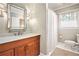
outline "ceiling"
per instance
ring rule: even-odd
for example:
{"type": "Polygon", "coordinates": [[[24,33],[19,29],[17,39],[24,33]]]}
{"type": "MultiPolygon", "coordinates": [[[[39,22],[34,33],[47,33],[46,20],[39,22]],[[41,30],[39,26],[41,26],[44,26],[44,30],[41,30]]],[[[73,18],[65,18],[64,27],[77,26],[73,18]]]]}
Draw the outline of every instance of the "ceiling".
{"type": "Polygon", "coordinates": [[[75,3],[49,3],[48,6],[50,9],[55,10],[61,9],[67,7],[77,4],[75,3]]]}
{"type": "MultiPolygon", "coordinates": [[[[79,3],[48,3],[48,8],[50,8],[50,9],[55,10],[55,11],[63,8],[68,7],[79,3]]],[[[38,5],[33,3],[12,3],[19,6],[25,8],[29,6],[30,7],[31,6],[33,8],[35,5],[38,5]]],[[[38,4],[39,4],[39,3],[38,4]]]]}
{"type": "MultiPolygon", "coordinates": [[[[37,5],[36,3],[10,3],[19,6],[19,7],[26,8],[26,7],[30,7],[32,8],[37,5]]],[[[39,4],[39,3],[38,4],[39,4]]]]}

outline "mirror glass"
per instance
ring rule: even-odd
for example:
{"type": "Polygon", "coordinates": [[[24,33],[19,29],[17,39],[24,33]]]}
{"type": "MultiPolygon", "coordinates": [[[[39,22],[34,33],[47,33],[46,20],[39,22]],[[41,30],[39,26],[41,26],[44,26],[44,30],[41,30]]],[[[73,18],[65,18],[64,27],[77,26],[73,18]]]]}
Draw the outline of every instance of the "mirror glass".
{"type": "Polygon", "coordinates": [[[9,32],[23,32],[25,28],[25,9],[22,8],[15,5],[8,4],[8,26],[9,32]]]}

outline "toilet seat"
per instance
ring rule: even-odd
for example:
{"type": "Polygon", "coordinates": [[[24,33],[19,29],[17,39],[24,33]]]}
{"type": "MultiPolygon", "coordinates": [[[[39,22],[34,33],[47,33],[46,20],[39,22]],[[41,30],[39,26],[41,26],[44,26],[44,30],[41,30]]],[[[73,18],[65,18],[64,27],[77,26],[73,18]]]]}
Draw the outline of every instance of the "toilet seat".
{"type": "Polygon", "coordinates": [[[73,46],[77,43],[74,41],[69,40],[65,40],[64,43],[72,47],[73,46]]]}
{"type": "Polygon", "coordinates": [[[66,40],[63,42],[73,44],[77,42],[69,40],[68,40],[66,40]]]}

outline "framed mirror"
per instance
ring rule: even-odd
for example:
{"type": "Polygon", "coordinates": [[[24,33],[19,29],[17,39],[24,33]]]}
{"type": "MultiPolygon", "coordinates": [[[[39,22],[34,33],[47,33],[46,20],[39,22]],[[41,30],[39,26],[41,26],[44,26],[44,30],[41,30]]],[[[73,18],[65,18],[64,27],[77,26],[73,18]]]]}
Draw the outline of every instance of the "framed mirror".
{"type": "Polygon", "coordinates": [[[26,13],[24,8],[19,7],[15,5],[8,4],[7,7],[8,5],[8,26],[9,32],[23,32],[25,29],[25,13],[26,13]]]}

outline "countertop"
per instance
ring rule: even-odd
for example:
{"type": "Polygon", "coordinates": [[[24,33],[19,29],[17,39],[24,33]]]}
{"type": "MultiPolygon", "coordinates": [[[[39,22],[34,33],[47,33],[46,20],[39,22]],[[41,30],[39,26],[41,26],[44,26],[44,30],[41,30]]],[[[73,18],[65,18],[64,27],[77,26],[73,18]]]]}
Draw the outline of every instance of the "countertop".
{"type": "Polygon", "coordinates": [[[18,40],[22,40],[22,38],[27,38],[39,35],[41,34],[34,33],[30,33],[28,34],[19,35],[15,36],[12,36],[0,37],[0,44],[6,43],[9,42],[18,40]]]}

